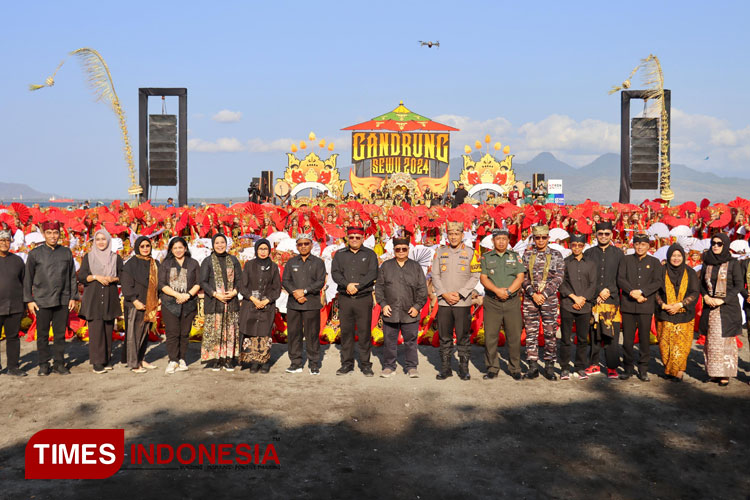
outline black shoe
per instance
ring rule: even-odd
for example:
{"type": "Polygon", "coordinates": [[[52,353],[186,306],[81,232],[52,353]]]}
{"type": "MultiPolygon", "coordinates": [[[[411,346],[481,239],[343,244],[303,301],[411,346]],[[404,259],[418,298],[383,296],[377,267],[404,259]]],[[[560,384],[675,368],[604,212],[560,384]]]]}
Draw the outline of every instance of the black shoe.
{"type": "Polygon", "coordinates": [[[60,375],[68,375],[71,373],[69,369],[62,364],[57,364],[53,365],[52,371],[60,375]]]}
{"type": "Polygon", "coordinates": [[[650,379],[647,372],[643,371],[639,371],[638,376],[639,380],[640,380],[643,382],[650,382],[650,379]]]}
{"type": "Polygon", "coordinates": [[[459,356],[459,366],[458,375],[461,380],[465,381],[470,380],[469,367],[469,356],[459,356]]]}
{"type": "Polygon", "coordinates": [[[521,373],[519,372],[515,372],[511,374],[512,378],[517,381],[522,380],[523,377],[521,373]]]}
{"type": "Polygon", "coordinates": [[[260,366],[258,363],[251,363],[249,370],[250,373],[257,373],[259,372],[261,367],[260,366]]]}
{"type": "Polygon", "coordinates": [[[9,368],[7,374],[12,376],[21,377],[26,377],[27,373],[24,371],[18,368],[9,368]]]}
{"type": "Polygon", "coordinates": [[[444,380],[448,378],[453,376],[453,373],[451,368],[450,365],[445,366],[447,365],[444,364],[439,372],[436,376],[437,381],[438,380],[444,380]]]}
{"type": "Polygon", "coordinates": [[[368,367],[361,368],[361,370],[364,376],[369,377],[373,377],[374,375],[374,373],[371,367],[368,366],[368,367]]]}
{"type": "Polygon", "coordinates": [[[267,374],[271,371],[270,370],[271,365],[268,363],[263,363],[260,368],[260,372],[263,374],[267,374]]]}
{"type": "Polygon", "coordinates": [[[627,380],[631,378],[634,374],[632,371],[625,371],[625,372],[619,375],[619,379],[622,380],[627,380]]]}
{"type": "Polygon", "coordinates": [[[555,381],[558,379],[557,375],[554,370],[554,364],[550,362],[549,362],[545,364],[545,368],[542,374],[547,379],[551,381],[555,381]]]}
{"type": "Polygon", "coordinates": [[[46,376],[50,375],[51,371],[51,367],[48,363],[44,363],[39,365],[38,374],[38,376],[46,376]]]}
{"type": "Polygon", "coordinates": [[[498,374],[495,372],[487,372],[483,377],[484,380],[489,380],[497,378],[498,374]]]}
{"type": "Polygon", "coordinates": [[[539,375],[539,367],[537,362],[536,361],[532,361],[530,362],[529,363],[529,368],[528,370],[524,376],[524,378],[529,379],[534,379],[538,377],[539,375]]]}
{"type": "Polygon", "coordinates": [[[93,366],[93,372],[97,374],[104,374],[108,372],[105,369],[104,365],[96,364],[94,365],[93,366]]]}
{"type": "MultiPolygon", "coordinates": [[[[343,366],[336,371],[336,375],[339,376],[346,375],[354,371],[354,368],[349,366],[343,366]]],[[[364,369],[363,372],[364,374],[364,369]]]]}

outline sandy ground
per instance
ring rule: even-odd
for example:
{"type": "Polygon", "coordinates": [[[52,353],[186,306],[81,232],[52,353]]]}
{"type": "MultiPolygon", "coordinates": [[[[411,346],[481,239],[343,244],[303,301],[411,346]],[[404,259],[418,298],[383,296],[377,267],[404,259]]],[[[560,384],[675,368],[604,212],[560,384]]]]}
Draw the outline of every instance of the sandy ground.
{"type": "MultiPolygon", "coordinates": [[[[146,357],[161,368],[143,375],[132,374],[121,364],[105,376],[92,374],[86,344],[73,340],[67,347],[72,372],[70,376],[37,377],[34,345],[22,341],[22,366],[31,376],[21,379],[0,374],[0,498],[225,498],[235,494],[257,498],[716,498],[750,498],[750,477],[746,472],[750,447],[750,399],[748,347],[744,333],[739,377],[726,389],[705,381],[702,352],[693,348],[685,382],[678,384],[652,374],[662,374],[660,360],[651,361],[652,381],[608,381],[603,375],[584,381],[514,381],[505,373],[493,381],[482,380],[483,348],[472,347],[471,381],[435,381],[438,349],[420,346],[420,379],[411,379],[400,373],[391,379],[365,378],[359,371],[344,377],[334,375],[339,365],[339,346],[323,346],[325,356],[320,377],[283,372],[288,364],[285,345],[273,345],[274,367],[269,375],[204,371],[198,361],[200,344],[189,345],[190,371],[165,376],[166,356],[164,344],[152,344],[146,357]],[[139,470],[128,461],[118,473],[106,481],[24,481],[24,445],[32,434],[44,428],[125,428],[126,448],[129,443],[274,443],[282,468],[270,470],[139,470]]],[[[382,350],[374,347],[376,375],[380,372],[382,350]]],[[[121,344],[115,343],[115,358],[119,359],[121,344]]],[[[658,348],[652,345],[652,359],[658,358],[658,348]]]]}

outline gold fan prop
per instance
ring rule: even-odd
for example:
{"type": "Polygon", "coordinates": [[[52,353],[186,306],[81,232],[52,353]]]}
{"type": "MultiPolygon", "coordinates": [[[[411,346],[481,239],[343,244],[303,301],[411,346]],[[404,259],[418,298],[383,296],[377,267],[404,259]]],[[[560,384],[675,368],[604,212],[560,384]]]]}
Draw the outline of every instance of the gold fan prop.
{"type": "MultiPolygon", "coordinates": [[[[88,82],[94,93],[97,101],[102,101],[108,104],[116,114],[119,120],[124,146],[125,156],[129,172],[131,183],[128,193],[134,198],[142,194],[143,189],[136,181],[134,160],[124,112],[120,104],[108,66],[100,54],[96,50],[89,48],[80,48],[70,53],[70,55],[77,56],[88,76],[88,82]]],[[[63,60],[57,67],[50,77],[48,77],[43,85],[33,84],[28,88],[33,91],[46,87],[52,87],[55,83],[54,76],[67,60],[63,60]]]]}

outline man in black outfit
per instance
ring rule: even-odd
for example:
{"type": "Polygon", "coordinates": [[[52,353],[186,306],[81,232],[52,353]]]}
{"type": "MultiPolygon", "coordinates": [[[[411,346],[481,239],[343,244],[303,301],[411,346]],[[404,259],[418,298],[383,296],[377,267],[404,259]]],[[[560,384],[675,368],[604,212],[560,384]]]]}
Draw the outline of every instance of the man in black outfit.
{"type": "Polygon", "coordinates": [[[344,375],[354,371],[354,357],[355,327],[358,338],[360,369],[364,375],[370,377],[374,375],[370,361],[373,302],[372,294],[378,273],[378,258],[374,251],[362,246],[365,233],[362,227],[348,227],[347,232],[348,246],[336,252],[332,260],[331,269],[332,278],[337,285],[338,295],[339,316],[341,328],[341,366],[336,375],[344,375]]]}
{"type": "Polygon", "coordinates": [[[630,378],[634,373],[634,341],[637,329],[639,337],[639,348],[638,377],[641,381],[648,382],[648,366],[650,358],[650,334],[653,315],[655,311],[655,296],[663,281],[662,276],[663,269],[658,259],[647,254],[650,246],[648,234],[635,234],[634,239],[635,254],[625,256],[620,263],[618,273],[618,285],[622,291],[622,302],[621,309],[622,313],[624,373],[620,375],[620,379],[625,380],[630,378]]]}
{"type": "Polygon", "coordinates": [[[576,354],[574,366],[575,375],[581,379],[588,379],[585,369],[588,365],[588,337],[590,324],[592,305],[596,297],[596,288],[597,270],[594,264],[583,259],[583,253],[586,237],[581,234],[575,234],[570,237],[570,246],[572,254],[564,259],[565,269],[563,281],[560,287],[561,305],[561,333],[562,347],[560,351],[561,380],[570,380],[570,362],[573,345],[572,338],[572,329],[575,322],[577,339],[576,354]]]}
{"type": "Polygon", "coordinates": [[[460,181],[457,188],[453,193],[453,197],[452,208],[456,208],[458,206],[463,204],[465,199],[468,195],[468,191],[464,188],[464,184],[460,181]]]}
{"type": "Polygon", "coordinates": [[[590,365],[586,370],[587,375],[597,375],[601,373],[600,366],[600,349],[604,346],[607,369],[607,376],[611,379],[618,378],[617,369],[619,362],[619,342],[620,332],[619,309],[620,303],[617,282],[617,274],[620,262],[623,257],[623,252],[612,244],[613,227],[611,221],[602,221],[596,224],[596,231],[597,245],[587,249],[584,253],[584,259],[593,263],[597,270],[596,298],[593,305],[592,316],[595,312],[599,320],[591,330],[591,344],[590,365]]]}
{"type": "Polygon", "coordinates": [[[254,203],[259,203],[260,199],[260,191],[256,182],[252,182],[248,188],[248,201],[254,203]]]}
{"type": "Polygon", "coordinates": [[[302,354],[302,341],[305,337],[308,362],[311,375],[319,375],[320,371],[320,311],[322,307],[320,293],[325,285],[326,275],[325,265],[321,259],[311,254],[312,246],[312,235],[304,233],[297,235],[296,243],[299,254],[291,258],[287,263],[284,270],[282,281],[282,288],[288,292],[287,313],[288,353],[292,365],[286,371],[290,373],[301,373],[303,365],[302,354]]]}
{"type": "Polygon", "coordinates": [[[24,261],[17,255],[10,253],[10,246],[12,239],[11,231],[6,230],[0,230],[0,330],[4,328],[6,340],[7,374],[22,377],[28,375],[23,371],[19,369],[20,347],[19,333],[21,320],[24,312],[23,293],[23,283],[25,271],[24,261]]]}
{"type": "Polygon", "coordinates": [[[41,224],[44,235],[45,243],[33,249],[27,257],[24,281],[24,299],[30,313],[36,315],[37,350],[39,359],[39,376],[47,376],[52,371],[62,375],[71,374],[64,361],[65,347],[65,337],[69,313],[75,306],[79,297],[74,263],[72,253],[69,248],[58,244],[60,236],[60,223],[48,221],[41,224]],[[51,354],[49,346],[49,334],[51,324],[54,335],[54,346],[51,354]],[[51,370],[49,362],[54,355],[54,362],[51,370]]]}
{"type": "Polygon", "coordinates": [[[384,338],[384,356],[382,378],[394,376],[396,369],[398,337],[401,331],[405,349],[405,370],[410,378],[418,378],[418,357],[417,344],[419,325],[419,313],[427,302],[428,296],[425,276],[420,264],[408,258],[410,238],[393,238],[393,245],[395,258],[385,261],[379,270],[375,291],[376,299],[382,310],[384,338]]]}

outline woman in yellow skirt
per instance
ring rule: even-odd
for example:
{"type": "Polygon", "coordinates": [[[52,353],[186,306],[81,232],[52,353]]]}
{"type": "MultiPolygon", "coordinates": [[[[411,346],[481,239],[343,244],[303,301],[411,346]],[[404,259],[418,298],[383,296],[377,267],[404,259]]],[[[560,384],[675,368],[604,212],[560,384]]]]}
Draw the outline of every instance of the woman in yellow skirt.
{"type": "Polygon", "coordinates": [[[662,278],[662,285],[656,297],[657,305],[656,317],[659,346],[666,376],[675,381],[682,380],[693,341],[696,304],[700,294],[699,280],[695,271],[686,264],[686,257],[683,248],[678,244],[674,244],[669,247],[667,254],[667,259],[662,278]]]}

